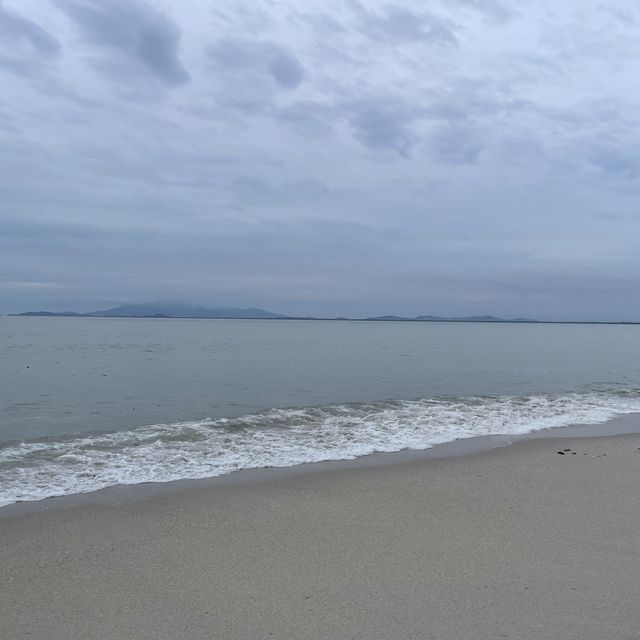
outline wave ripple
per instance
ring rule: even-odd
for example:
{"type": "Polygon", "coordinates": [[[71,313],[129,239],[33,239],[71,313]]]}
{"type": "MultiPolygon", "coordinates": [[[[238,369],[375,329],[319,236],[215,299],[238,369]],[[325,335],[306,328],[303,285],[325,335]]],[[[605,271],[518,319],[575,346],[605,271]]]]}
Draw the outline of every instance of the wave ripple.
{"type": "Polygon", "coordinates": [[[203,478],[226,474],[239,469],[292,466],[303,463],[354,458],[376,452],[393,452],[405,449],[426,449],[440,443],[482,435],[519,435],[542,429],[569,425],[606,422],[616,415],[640,412],[640,389],[612,388],[560,395],[440,398],[360,404],[270,410],[233,419],[214,419],[147,426],[124,431],[71,436],[10,443],[0,447],[0,506],[20,501],[40,500],[47,497],[88,492],[115,485],[203,478]]]}

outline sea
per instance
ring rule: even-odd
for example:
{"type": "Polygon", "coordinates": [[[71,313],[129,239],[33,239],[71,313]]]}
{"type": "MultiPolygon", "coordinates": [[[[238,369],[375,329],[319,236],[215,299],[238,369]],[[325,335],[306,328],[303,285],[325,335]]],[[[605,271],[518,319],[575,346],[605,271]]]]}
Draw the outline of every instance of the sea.
{"type": "Polygon", "coordinates": [[[518,435],[566,425],[604,423],[619,415],[640,412],[640,325],[614,325],[343,321],[0,317],[0,505],[97,490],[109,486],[213,477],[243,469],[281,467],[411,449],[422,450],[459,439],[488,435],[518,435]]]}

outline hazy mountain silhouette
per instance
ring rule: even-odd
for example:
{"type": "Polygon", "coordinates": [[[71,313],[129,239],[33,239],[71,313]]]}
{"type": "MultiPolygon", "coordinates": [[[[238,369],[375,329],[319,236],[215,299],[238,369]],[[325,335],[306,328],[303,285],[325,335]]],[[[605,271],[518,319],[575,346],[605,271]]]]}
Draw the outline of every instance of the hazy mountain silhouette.
{"type": "MultiPolygon", "coordinates": [[[[83,313],[68,311],[63,312],[31,311],[13,315],[22,316],[39,316],[106,317],[183,318],[225,318],[248,319],[294,319],[294,317],[276,313],[262,309],[256,308],[215,307],[211,308],[177,301],[158,301],[146,303],[124,304],[113,308],[83,313]]],[[[360,320],[374,321],[448,322],[538,322],[527,318],[505,319],[489,315],[458,317],[445,317],[430,315],[421,315],[414,317],[405,317],[393,315],[360,318],[360,320]]],[[[331,318],[321,318],[305,317],[300,319],[333,319],[331,318]]],[[[342,320],[348,320],[348,318],[334,318],[342,320]]]]}
{"type": "Polygon", "coordinates": [[[256,308],[237,308],[229,307],[211,308],[193,305],[177,301],[160,301],[151,303],[129,304],[124,304],[114,308],[83,313],[67,312],[54,312],[40,311],[15,314],[21,316],[68,316],[91,317],[155,317],[194,318],[227,318],[268,319],[283,318],[287,316],[256,308]]]}
{"type": "Polygon", "coordinates": [[[83,314],[89,316],[114,317],[137,317],[162,316],[180,318],[282,318],[286,316],[261,309],[251,307],[247,308],[221,307],[212,308],[193,305],[177,301],[160,301],[151,303],[131,304],[126,304],[110,309],[83,314]]]}
{"type": "Polygon", "coordinates": [[[524,318],[506,319],[489,315],[477,316],[449,317],[445,317],[430,315],[421,315],[414,317],[406,317],[391,315],[379,316],[366,318],[366,320],[377,321],[408,321],[431,322],[494,322],[498,323],[503,322],[519,322],[526,323],[539,322],[535,320],[524,318]]]}

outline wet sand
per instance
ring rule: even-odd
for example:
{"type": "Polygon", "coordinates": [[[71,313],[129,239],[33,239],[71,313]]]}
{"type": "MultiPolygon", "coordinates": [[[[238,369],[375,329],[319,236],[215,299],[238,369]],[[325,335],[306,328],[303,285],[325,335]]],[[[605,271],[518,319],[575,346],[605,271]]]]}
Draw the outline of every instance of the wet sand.
{"type": "Polygon", "coordinates": [[[309,465],[307,469],[238,473],[218,482],[166,485],[143,490],[111,489],[86,496],[56,499],[0,509],[0,567],[1,637],[50,640],[93,639],[386,639],[515,639],[636,640],[640,638],[640,435],[613,437],[527,440],[511,446],[457,457],[419,457],[369,465],[309,465]]]}

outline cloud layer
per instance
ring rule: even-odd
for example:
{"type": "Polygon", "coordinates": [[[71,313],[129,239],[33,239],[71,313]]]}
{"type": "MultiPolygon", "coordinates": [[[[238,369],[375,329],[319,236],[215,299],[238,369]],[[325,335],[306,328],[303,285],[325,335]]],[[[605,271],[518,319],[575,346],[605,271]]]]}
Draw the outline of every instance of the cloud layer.
{"type": "Polygon", "coordinates": [[[257,305],[288,313],[352,315],[403,313],[528,315],[543,318],[640,319],[639,196],[639,99],[632,91],[640,66],[640,12],[632,0],[619,0],[612,9],[597,0],[515,2],[507,0],[299,2],[175,0],[0,0],[0,313],[39,307],[88,309],[126,301],[174,297],[205,304],[257,305]]]}

